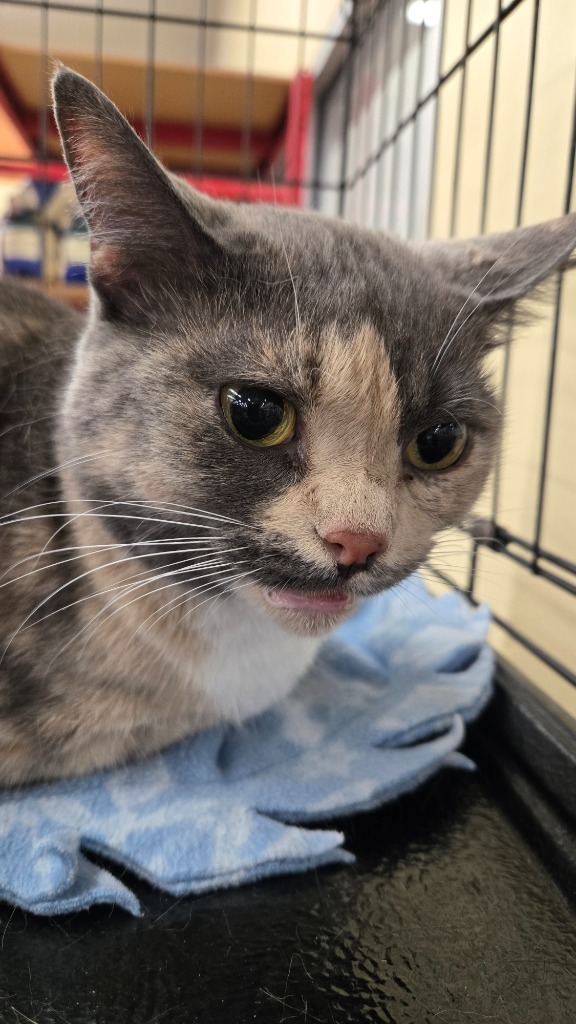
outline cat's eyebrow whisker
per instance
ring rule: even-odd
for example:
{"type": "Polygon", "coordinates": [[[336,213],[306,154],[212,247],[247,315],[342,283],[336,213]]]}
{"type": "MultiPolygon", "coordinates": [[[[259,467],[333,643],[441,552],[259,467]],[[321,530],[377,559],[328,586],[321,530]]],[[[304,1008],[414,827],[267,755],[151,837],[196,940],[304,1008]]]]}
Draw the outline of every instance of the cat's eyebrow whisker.
{"type": "Polygon", "coordinates": [[[108,449],[102,451],[74,458],[67,461],[59,465],[51,467],[47,470],[30,478],[20,485],[8,492],[2,494],[2,501],[16,493],[47,477],[54,475],[62,470],[83,462],[94,460],[108,455],[117,453],[118,449],[108,449]]]}
{"type": "Polygon", "coordinates": [[[450,404],[453,404],[467,402],[472,402],[486,405],[492,408],[501,416],[503,415],[503,409],[495,404],[485,399],[482,399],[473,395],[465,395],[450,399],[450,404]]]}
{"type": "Polygon", "coordinates": [[[478,290],[486,278],[494,269],[499,262],[504,259],[514,246],[518,243],[519,239],[515,239],[500,255],[491,265],[475,287],[468,296],[458,311],[439,349],[431,368],[431,373],[438,369],[448,350],[455,338],[468,320],[484,301],[494,292],[501,282],[502,276],[495,286],[485,295],[480,300],[473,308],[458,327],[454,334],[452,333],[460,315],[472,297],[478,290]]]}

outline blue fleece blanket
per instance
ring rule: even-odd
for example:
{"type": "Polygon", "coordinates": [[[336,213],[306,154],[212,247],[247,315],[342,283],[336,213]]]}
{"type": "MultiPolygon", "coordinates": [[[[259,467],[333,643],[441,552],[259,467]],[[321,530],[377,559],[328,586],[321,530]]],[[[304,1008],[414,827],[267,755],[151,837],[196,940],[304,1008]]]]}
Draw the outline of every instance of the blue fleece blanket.
{"type": "Polygon", "coordinates": [[[308,824],[373,808],[415,787],[443,766],[469,766],[469,761],[456,751],[463,738],[464,722],[477,715],[488,699],[494,658],[485,641],[489,618],[486,608],[474,609],[456,594],[433,598],[419,579],[413,577],[392,591],[365,602],[356,615],[328,640],[315,664],[293,694],[280,705],[239,728],[219,728],[180,743],[139,764],[60,782],[0,794],[0,898],[36,913],[53,915],[104,903],[115,903],[137,916],[141,910],[134,892],[112,872],[90,861],[89,853],[103,854],[112,864],[123,865],[158,888],[173,894],[199,893],[267,876],[352,860],[340,832],[308,824]]]}

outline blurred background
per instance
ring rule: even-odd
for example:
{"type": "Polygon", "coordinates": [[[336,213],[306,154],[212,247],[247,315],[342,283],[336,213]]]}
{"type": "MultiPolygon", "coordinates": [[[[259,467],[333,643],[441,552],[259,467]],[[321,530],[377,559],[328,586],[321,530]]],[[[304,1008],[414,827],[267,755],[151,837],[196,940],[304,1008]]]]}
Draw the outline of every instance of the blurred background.
{"type": "MultiPolygon", "coordinates": [[[[166,165],[208,193],[236,201],[288,203],[317,209],[416,240],[498,231],[554,217],[575,208],[576,11],[571,0],[290,0],[0,0],[0,236],[2,273],[18,275],[79,307],[86,306],[87,235],[73,203],[49,106],[48,80],[56,59],[100,83],[166,165]]],[[[534,325],[518,329],[512,348],[495,354],[491,368],[506,398],[507,418],[501,458],[476,515],[484,520],[475,534],[495,538],[490,544],[462,529],[443,536],[424,573],[434,587],[456,586],[492,607],[495,619],[492,638],[498,653],[519,671],[527,687],[536,686],[576,719],[576,320],[576,274],[554,283],[534,325]]]]}

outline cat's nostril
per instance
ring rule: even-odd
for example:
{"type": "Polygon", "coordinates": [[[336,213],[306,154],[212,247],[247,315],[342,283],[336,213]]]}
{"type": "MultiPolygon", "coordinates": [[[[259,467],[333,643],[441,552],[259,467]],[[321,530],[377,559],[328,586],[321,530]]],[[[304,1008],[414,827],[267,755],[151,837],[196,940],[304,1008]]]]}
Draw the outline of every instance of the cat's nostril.
{"type": "Polygon", "coordinates": [[[331,552],[337,565],[341,567],[363,566],[369,557],[383,552],[388,548],[387,539],[382,535],[369,532],[362,532],[347,530],[329,530],[318,529],[317,532],[331,552]]]}

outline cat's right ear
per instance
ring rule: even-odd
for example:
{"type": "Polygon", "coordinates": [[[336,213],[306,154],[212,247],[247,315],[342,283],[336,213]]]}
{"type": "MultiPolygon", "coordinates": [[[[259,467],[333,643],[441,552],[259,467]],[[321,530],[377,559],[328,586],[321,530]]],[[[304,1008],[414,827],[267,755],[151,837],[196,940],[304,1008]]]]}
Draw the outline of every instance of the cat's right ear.
{"type": "Polygon", "coordinates": [[[163,168],[112,102],[97,87],[77,73],[61,66],[53,80],[54,111],[66,159],[80,204],[90,231],[90,279],[110,316],[132,318],[147,305],[151,287],[156,295],[163,281],[181,273],[184,266],[189,277],[205,275],[219,256],[219,245],[203,222],[203,208],[213,204],[196,192],[196,201],[186,203],[163,168]]]}

